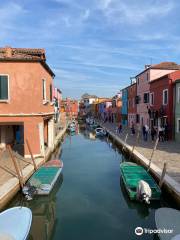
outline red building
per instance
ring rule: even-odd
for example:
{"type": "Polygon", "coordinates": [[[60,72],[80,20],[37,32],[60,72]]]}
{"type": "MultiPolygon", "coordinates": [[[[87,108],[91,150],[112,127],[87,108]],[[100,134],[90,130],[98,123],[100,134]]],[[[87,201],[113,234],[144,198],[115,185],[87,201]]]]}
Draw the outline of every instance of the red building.
{"type": "Polygon", "coordinates": [[[137,107],[135,99],[136,99],[137,91],[137,85],[138,84],[134,83],[128,87],[128,125],[130,128],[133,122],[135,124],[137,121],[136,117],[137,115],[137,107]]]}
{"type": "Polygon", "coordinates": [[[150,83],[150,107],[148,111],[150,118],[150,122],[151,126],[159,127],[159,126],[163,127],[167,124],[168,125],[169,133],[169,139],[172,139],[173,136],[174,122],[173,98],[173,82],[178,79],[180,79],[180,72],[179,70],[174,72],[161,77],[161,78],[156,79],[150,83]]]}

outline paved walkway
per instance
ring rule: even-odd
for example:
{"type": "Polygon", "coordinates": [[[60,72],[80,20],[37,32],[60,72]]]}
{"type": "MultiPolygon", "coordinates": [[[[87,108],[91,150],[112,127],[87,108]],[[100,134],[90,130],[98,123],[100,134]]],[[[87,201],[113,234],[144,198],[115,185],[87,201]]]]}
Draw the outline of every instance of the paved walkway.
{"type": "MultiPolygon", "coordinates": [[[[167,174],[173,178],[173,179],[179,183],[180,183],[180,144],[176,142],[172,141],[168,141],[164,142],[159,142],[156,150],[153,156],[152,162],[162,169],[163,167],[164,162],[168,163],[167,164],[167,174]]],[[[110,130],[120,137],[123,141],[124,140],[127,133],[128,133],[127,144],[132,145],[130,146],[136,145],[135,149],[147,158],[150,159],[150,158],[155,142],[152,142],[150,137],[150,135],[148,140],[146,143],[142,138],[142,136],[140,136],[138,144],[137,142],[137,138],[136,133],[133,137],[129,128],[124,128],[121,134],[118,134],[116,131],[117,125],[110,123],[104,123],[103,125],[110,130]]]]}
{"type": "MultiPolygon", "coordinates": [[[[17,193],[20,188],[19,182],[15,168],[13,162],[9,153],[8,150],[4,150],[6,151],[0,152],[0,209],[4,207],[9,201],[17,193]]],[[[48,148],[47,147],[45,157],[39,157],[35,158],[35,160],[37,167],[41,166],[44,162],[45,161],[51,156],[52,152],[58,144],[60,140],[61,140],[66,130],[66,126],[64,121],[63,123],[55,125],[55,134],[54,149],[48,148]]],[[[18,167],[22,172],[21,176],[23,176],[23,180],[26,181],[34,172],[34,168],[31,159],[25,159],[20,155],[15,152],[13,152],[13,156],[15,157],[18,167]]]]}

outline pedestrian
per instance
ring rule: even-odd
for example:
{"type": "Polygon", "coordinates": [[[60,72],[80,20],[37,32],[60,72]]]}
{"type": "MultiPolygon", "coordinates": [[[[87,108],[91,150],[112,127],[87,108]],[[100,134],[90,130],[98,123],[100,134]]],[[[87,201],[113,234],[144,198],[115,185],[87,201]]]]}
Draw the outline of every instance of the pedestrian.
{"type": "Polygon", "coordinates": [[[144,129],[144,141],[147,141],[148,137],[149,128],[147,124],[145,124],[144,129]]]}
{"type": "Polygon", "coordinates": [[[119,135],[122,131],[122,124],[120,122],[118,129],[118,130],[119,135]]]}
{"type": "Polygon", "coordinates": [[[168,123],[166,123],[164,129],[164,140],[167,141],[169,140],[169,128],[168,123]]]}
{"type": "Polygon", "coordinates": [[[146,130],[145,125],[143,125],[142,130],[143,138],[145,142],[145,136],[146,132],[145,134],[146,130]]]}
{"type": "Polygon", "coordinates": [[[163,126],[159,126],[158,130],[159,134],[159,141],[165,142],[164,141],[164,130],[163,126]]]}
{"type": "Polygon", "coordinates": [[[156,131],[153,125],[151,128],[151,138],[153,142],[155,137],[156,135],[156,131]]]}
{"type": "Polygon", "coordinates": [[[133,136],[135,133],[135,127],[133,122],[132,121],[131,130],[133,136]]]}

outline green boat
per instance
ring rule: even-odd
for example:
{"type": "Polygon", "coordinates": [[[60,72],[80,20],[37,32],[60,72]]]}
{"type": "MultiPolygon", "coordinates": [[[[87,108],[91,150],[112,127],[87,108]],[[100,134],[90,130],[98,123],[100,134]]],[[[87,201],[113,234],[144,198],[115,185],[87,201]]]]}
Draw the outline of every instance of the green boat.
{"type": "MultiPolygon", "coordinates": [[[[140,200],[139,197],[139,192],[137,195],[137,190],[138,192],[140,182],[145,183],[151,190],[150,189],[151,193],[149,195],[149,199],[147,200],[159,200],[161,195],[161,190],[155,181],[152,177],[143,167],[131,162],[124,162],[120,164],[121,175],[126,189],[129,196],[131,200],[140,200]]],[[[145,195],[147,194],[142,193],[145,195]]]]}

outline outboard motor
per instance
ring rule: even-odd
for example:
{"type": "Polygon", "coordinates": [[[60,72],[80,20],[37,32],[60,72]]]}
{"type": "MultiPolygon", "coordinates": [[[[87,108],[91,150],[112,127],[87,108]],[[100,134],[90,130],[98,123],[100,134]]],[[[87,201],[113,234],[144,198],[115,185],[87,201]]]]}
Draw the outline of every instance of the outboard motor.
{"type": "Polygon", "coordinates": [[[145,203],[150,204],[150,199],[152,195],[152,192],[150,187],[148,183],[143,180],[140,180],[138,184],[137,191],[137,200],[141,201],[142,202],[144,201],[145,203]]]}
{"type": "Polygon", "coordinates": [[[32,200],[34,195],[36,192],[36,187],[33,186],[29,184],[28,184],[24,186],[22,190],[22,192],[25,196],[25,197],[28,201],[32,200]]]}

